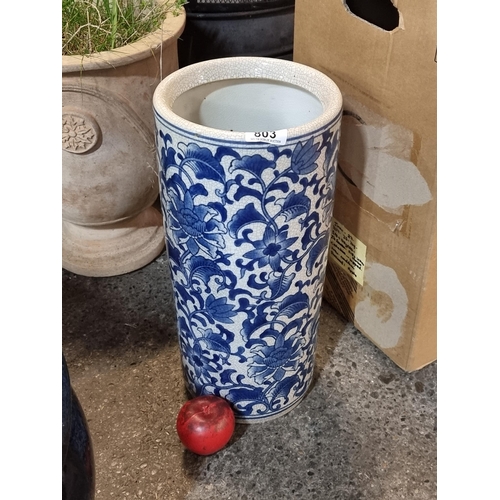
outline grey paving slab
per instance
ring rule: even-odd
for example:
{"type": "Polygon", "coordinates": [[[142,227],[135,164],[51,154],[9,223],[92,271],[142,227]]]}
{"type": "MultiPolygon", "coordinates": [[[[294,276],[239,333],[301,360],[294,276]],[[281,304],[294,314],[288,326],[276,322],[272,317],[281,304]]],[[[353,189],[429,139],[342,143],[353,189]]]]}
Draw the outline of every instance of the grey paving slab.
{"type": "Polygon", "coordinates": [[[250,425],[239,424],[229,446],[211,457],[196,456],[183,448],[175,432],[175,416],[187,397],[183,383],[166,258],[164,254],[144,268],[126,275],[108,278],[88,278],[63,271],[63,347],[72,382],[88,418],[93,440],[97,474],[96,500],[121,499],[249,499],[432,500],[436,498],[436,400],[436,362],[414,373],[405,373],[327,304],[323,304],[318,339],[314,384],[305,398],[292,412],[273,421],[250,425]]]}

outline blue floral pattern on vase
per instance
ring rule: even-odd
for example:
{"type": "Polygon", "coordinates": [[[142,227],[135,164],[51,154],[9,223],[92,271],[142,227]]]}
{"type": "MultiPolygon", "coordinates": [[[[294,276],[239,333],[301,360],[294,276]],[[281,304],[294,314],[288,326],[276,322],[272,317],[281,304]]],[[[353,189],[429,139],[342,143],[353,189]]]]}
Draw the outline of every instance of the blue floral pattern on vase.
{"type": "Polygon", "coordinates": [[[314,135],[296,139],[283,146],[239,142],[223,144],[215,140],[180,132],[156,114],[156,134],[160,171],[160,185],[168,254],[175,299],[182,363],[188,389],[195,395],[215,394],[232,402],[238,421],[264,420],[286,413],[296,405],[306,393],[313,374],[314,356],[330,233],[339,137],[340,117],[314,135]]]}

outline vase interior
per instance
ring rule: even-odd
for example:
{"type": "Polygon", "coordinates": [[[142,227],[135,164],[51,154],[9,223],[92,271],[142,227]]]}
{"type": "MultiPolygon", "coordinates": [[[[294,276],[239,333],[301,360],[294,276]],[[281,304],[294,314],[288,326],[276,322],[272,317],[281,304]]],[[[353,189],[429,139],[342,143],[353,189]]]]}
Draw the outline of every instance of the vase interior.
{"type": "Polygon", "coordinates": [[[310,92],[298,86],[286,82],[269,79],[249,78],[240,78],[215,81],[197,86],[182,93],[174,102],[172,106],[172,111],[179,116],[193,123],[216,129],[239,132],[252,132],[281,130],[301,126],[320,116],[324,111],[321,102],[310,92]]]}

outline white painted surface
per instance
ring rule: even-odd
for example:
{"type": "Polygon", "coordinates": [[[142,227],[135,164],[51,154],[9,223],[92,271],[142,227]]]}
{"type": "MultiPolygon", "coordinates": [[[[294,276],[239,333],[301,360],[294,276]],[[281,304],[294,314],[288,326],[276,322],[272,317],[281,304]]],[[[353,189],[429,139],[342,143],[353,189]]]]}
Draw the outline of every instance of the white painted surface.
{"type": "Polygon", "coordinates": [[[371,263],[366,266],[364,278],[365,282],[366,297],[358,303],[355,309],[355,317],[360,329],[366,332],[373,341],[382,348],[391,348],[397,345],[403,331],[403,323],[408,310],[408,298],[404,288],[393,269],[378,263],[371,263]]]}
{"type": "Polygon", "coordinates": [[[379,206],[392,213],[397,213],[406,205],[423,205],[433,198],[426,182],[416,166],[410,159],[413,142],[413,132],[390,123],[373,125],[362,123],[352,116],[344,116],[342,123],[342,134],[340,150],[340,164],[343,170],[366,196],[379,206]]]}

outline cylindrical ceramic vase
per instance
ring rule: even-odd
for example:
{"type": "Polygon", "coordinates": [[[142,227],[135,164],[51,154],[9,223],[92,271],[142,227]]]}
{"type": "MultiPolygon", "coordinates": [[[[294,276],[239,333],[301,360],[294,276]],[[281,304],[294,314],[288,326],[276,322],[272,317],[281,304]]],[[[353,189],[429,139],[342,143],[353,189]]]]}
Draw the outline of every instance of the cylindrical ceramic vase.
{"type": "Polygon", "coordinates": [[[170,268],[174,291],[182,362],[187,386],[192,395],[215,394],[231,402],[238,422],[248,423],[264,421],[285,414],[298,404],[305,395],[313,376],[314,358],[331,224],[342,105],[341,93],[335,83],[320,71],[291,61],[256,57],[229,57],[197,63],[175,71],[159,84],[153,96],[162,206],[170,268]]]}

